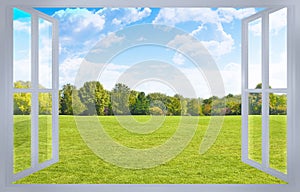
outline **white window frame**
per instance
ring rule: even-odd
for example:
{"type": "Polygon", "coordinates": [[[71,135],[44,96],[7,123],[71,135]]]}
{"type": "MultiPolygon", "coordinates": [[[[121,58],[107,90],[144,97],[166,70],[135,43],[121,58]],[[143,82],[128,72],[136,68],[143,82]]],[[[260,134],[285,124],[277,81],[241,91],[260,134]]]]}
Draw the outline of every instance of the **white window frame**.
{"type": "Polygon", "coordinates": [[[300,147],[300,128],[300,118],[296,116],[300,113],[300,96],[300,78],[300,65],[296,64],[300,62],[300,42],[299,35],[295,35],[300,32],[300,0],[250,0],[187,0],[183,1],[179,0],[144,0],[140,1],[130,0],[87,0],[83,1],[79,0],[70,0],[60,1],[46,0],[42,1],[34,0],[10,0],[10,1],[0,1],[0,85],[0,166],[0,191],[7,192],[20,192],[18,191],[31,192],[39,191],[48,192],[59,191],[64,192],[95,191],[173,191],[213,191],[231,192],[238,191],[248,191],[263,192],[270,191],[278,192],[282,191],[295,192],[300,189],[300,153],[298,152],[300,147]],[[11,96],[9,92],[12,72],[12,29],[9,27],[12,26],[12,16],[11,12],[12,8],[20,6],[33,7],[262,7],[285,6],[289,8],[288,33],[288,62],[290,62],[290,68],[288,71],[289,118],[288,127],[288,180],[288,184],[284,185],[230,185],[226,184],[216,185],[212,184],[206,185],[101,185],[90,185],[11,185],[9,175],[10,168],[6,168],[11,158],[7,157],[9,146],[10,123],[12,122],[12,115],[9,114],[11,107],[8,101],[11,96]]]}
{"type": "MultiPolygon", "coordinates": [[[[10,171],[10,183],[16,181],[56,163],[59,161],[58,128],[58,94],[59,90],[58,73],[58,51],[59,47],[58,40],[58,23],[55,19],[32,8],[18,7],[14,7],[31,15],[31,37],[30,35],[31,43],[31,64],[30,62],[31,70],[31,88],[15,88],[9,87],[8,92],[11,96],[8,102],[12,107],[12,103],[13,94],[18,93],[29,93],[32,95],[31,118],[31,167],[20,172],[15,174],[13,172],[13,161],[8,161],[7,167],[10,171]],[[51,142],[52,144],[52,154],[51,159],[44,162],[39,162],[39,128],[38,121],[39,108],[38,97],[39,93],[50,93],[52,97],[52,122],[51,126],[52,138],[51,142]],[[40,88],[39,77],[39,54],[39,19],[42,19],[52,24],[52,35],[51,44],[52,48],[51,61],[52,70],[51,81],[52,83],[51,88],[40,88]]],[[[12,146],[13,132],[11,129],[13,128],[13,120],[8,123],[10,128],[9,140],[10,146],[8,157],[13,160],[13,154],[14,146],[12,146]]],[[[12,81],[12,73],[9,79],[12,81]]],[[[13,86],[13,82],[9,83],[13,86]]],[[[9,114],[12,114],[11,109],[9,114]]],[[[12,15],[12,12],[8,13],[12,15]]]]}
{"type": "MultiPolygon", "coordinates": [[[[279,8],[273,8],[261,11],[249,17],[242,20],[242,90],[242,160],[243,162],[252,166],[269,174],[279,178],[287,182],[289,181],[288,175],[270,167],[269,163],[270,159],[269,153],[270,149],[269,142],[270,144],[269,137],[270,139],[269,130],[269,93],[278,93],[287,94],[288,99],[287,120],[287,128],[291,121],[289,108],[292,104],[289,100],[289,94],[291,93],[288,88],[269,88],[269,42],[270,35],[269,28],[270,27],[269,18],[270,14],[277,12],[286,7],[281,7],[279,8]],[[261,158],[263,163],[259,163],[249,158],[249,147],[248,122],[249,108],[248,110],[249,103],[248,96],[252,93],[258,93],[262,94],[262,126],[261,124],[262,132],[262,139],[261,137],[262,148],[261,146],[262,154],[261,158]],[[261,64],[262,70],[261,74],[262,80],[262,89],[251,89],[248,87],[249,83],[248,74],[248,61],[249,55],[248,42],[249,28],[248,24],[251,22],[256,21],[261,18],[261,24],[262,28],[261,33],[261,64]]],[[[290,61],[288,58],[287,65],[287,73],[290,74],[291,72],[290,61]]],[[[290,34],[290,29],[287,25],[287,33],[290,34]]],[[[290,85],[291,81],[290,77],[287,84],[290,85]]],[[[293,10],[287,8],[287,13],[293,10]]],[[[291,146],[287,146],[288,154],[290,150],[288,148],[291,146]]],[[[289,135],[287,135],[287,141],[289,141],[289,135]]],[[[288,129],[287,133],[292,130],[288,129]]]]}

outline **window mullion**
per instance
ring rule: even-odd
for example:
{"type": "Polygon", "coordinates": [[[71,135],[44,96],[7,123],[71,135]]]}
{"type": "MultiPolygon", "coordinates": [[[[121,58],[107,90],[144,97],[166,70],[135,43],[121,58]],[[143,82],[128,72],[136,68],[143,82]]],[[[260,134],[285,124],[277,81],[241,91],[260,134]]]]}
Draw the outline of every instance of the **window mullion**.
{"type": "Polygon", "coordinates": [[[248,92],[245,91],[248,89],[248,22],[242,22],[242,49],[242,64],[243,62],[242,69],[242,118],[243,116],[242,122],[243,126],[242,127],[242,160],[245,162],[248,158],[249,151],[248,140],[248,113],[248,92]]]}
{"type": "Polygon", "coordinates": [[[262,163],[263,167],[268,168],[269,166],[269,94],[267,90],[269,89],[269,13],[267,12],[263,15],[262,20],[262,163]]]}
{"type": "Polygon", "coordinates": [[[33,91],[32,94],[32,106],[31,111],[32,115],[31,134],[31,164],[33,168],[38,166],[38,153],[39,155],[38,148],[39,139],[38,128],[38,112],[39,114],[38,107],[38,92],[35,90],[38,90],[38,60],[39,62],[38,45],[39,34],[38,31],[38,19],[36,15],[32,13],[32,27],[31,44],[31,48],[32,64],[31,62],[32,74],[31,72],[32,83],[31,81],[33,91]]]}

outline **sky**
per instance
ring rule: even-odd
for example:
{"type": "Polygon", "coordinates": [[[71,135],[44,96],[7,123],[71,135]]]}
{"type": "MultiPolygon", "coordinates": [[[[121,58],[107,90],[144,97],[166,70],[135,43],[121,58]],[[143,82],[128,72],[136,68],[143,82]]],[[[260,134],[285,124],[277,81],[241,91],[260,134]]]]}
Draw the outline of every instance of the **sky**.
{"type": "MultiPolygon", "coordinates": [[[[94,70],[94,75],[87,75],[83,79],[99,80],[107,90],[111,90],[116,83],[125,76],[139,70],[148,79],[135,79],[136,82],[131,85],[132,89],[148,93],[153,92],[161,92],[170,95],[177,93],[188,97],[192,96],[178,85],[187,79],[197,97],[208,98],[217,92],[212,90],[215,85],[214,79],[218,81],[217,73],[213,73],[203,63],[200,68],[195,66],[195,61],[192,56],[195,50],[201,50],[202,63],[206,59],[212,58],[217,70],[220,74],[225,95],[230,94],[241,94],[241,19],[252,15],[261,10],[252,8],[241,9],[229,8],[115,8],[54,8],[36,8],[40,11],[59,21],[59,82],[60,86],[68,83],[75,84],[79,73],[87,66],[93,65],[104,66],[100,71],[94,70]],[[167,66],[170,71],[165,71],[165,76],[153,75],[161,72],[149,69],[155,66],[154,62],[167,66]],[[152,34],[145,24],[164,25],[170,27],[171,33],[164,29],[154,29],[152,34]],[[179,40],[177,36],[185,34],[191,38],[183,39],[182,49],[174,49],[178,44],[179,40]],[[105,51],[113,55],[107,60],[104,52],[98,52],[99,46],[105,51]],[[138,46],[132,46],[118,52],[113,52],[131,43],[138,46]],[[175,74],[186,77],[172,80],[175,74]],[[131,40],[129,36],[137,36],[136,40],[131,40]],[[163,44],[151,43],[153,41],[163,42],[163,44]],[[97,53],[97,59],[90,53],[97,53]],[[172,31],[178,35],[171,37],[172,31]],[[141,65],[145,68],[137,68],[141,65]]],[[[270,15],[270,83],[272,87],[281,88],[286,87],[286,37],[286,10],[270,15]]],[[[22,11],[14,9],[14,80],[29,80],[31,72],[30,65],[31,30],[30,15],[22,11]]],[[[40,18],[39,23],[39,64],[39,83],[48,88],[51,88],[51,24],[40,18]]],[[[261,21],[253,21],[249,25],[249,88],[254,88],[257,83],[261,82],[261,21]]]]}

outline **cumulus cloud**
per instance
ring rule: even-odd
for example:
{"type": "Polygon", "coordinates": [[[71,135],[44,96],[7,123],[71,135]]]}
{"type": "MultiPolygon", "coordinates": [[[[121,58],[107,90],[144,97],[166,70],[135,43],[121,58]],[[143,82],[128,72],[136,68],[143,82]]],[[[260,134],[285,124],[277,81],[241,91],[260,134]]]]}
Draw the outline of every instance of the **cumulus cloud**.
{"type": "Polygon", "coordinates": [[[111,46],[113,44],[123,41],[125,37],[123,36],[118,36],[113,32],[109,33],[101,42],[101,45],[105,48],[107,48],[111,46]]]}
{"type": "Polygon", "coordinates": [[[217,9],[218,14],[221,22],[224,22],[229,23],[233,21],[233,19],[238,19],[240,20],[244,18],[252,15],[256,13],[255,8],[236,9],[234,9],[236,8],[221,8],[217,9]]]}
{"type": "Polygon", "coordinates": [[[185,63],[185,59],[183,55],[180,53],[176,52],[173,57],[172,61],[176,64],[179,65],[183,65],[185,63]]]}
{"type": "Polygon", "coordinates": [[[218,25],[217,32],[218,33],[220,37],[220,41],[215,40],[207,41],[201,41],[203,44],[213,56],[219,57],[226,54],[231,52],[234,46],[234,40],[231,35],[225,32],[222,26],[223,25],[218,25]]]}
{"type": "Polygon", "coordinates": [[[193,30],[190,34],[193,36],[197,35],[197,34],[203,30],[208,29],[206,28],[205,27],[203,24],[200,24],[197,29],[193,30]]]}
{"type": "Polygon", "coordinates": [[[229,23],[233,21],[233,19],[242,19],[255,13],[255,9],[253,8],[240,9],[228,8],[220,8],[215,10],[208,8],[162,8],[153,22],[154,24],[158,24],[175,25],[179,23],[183,23],[189,21],[199,22],[199,26],[193,31],[189,34],[196,37],[199,32],[203,31],[207,31],[206,24],[212,24],[216,26],[215,35],[215,39],[209,40],[202,40],[203,45],[207,48],[212,55],[216,57],[219,57],[226,54],[231,52],[234,47],[234,40],[230,34],[225,32],[222,23],[229,23]]]}
{"type": "Polygon", "coordinates": [[[218,16],[217,12],[209,8],[162,8],[156,18],[154,19],[153,24],[160,24],[173,25],[189,21],[196,21],[204,23],[214,23],[218,22],[218,16]]]}
{"type": "Polygon", "coordinates": [[[110,11],[122,12],[123,13],[118,15],[121,15],[117,18],[114,18],[112,21],[112,22],[114,25],[129,24],[136,22],[146,17],[150,16],[151,12],[152,12],[150,8],[126,8],[124,9],[110,9],[110,11]]]}
{"type": "Polygon", "coordinates": [[[100,31],[103,29],[105,22],[105,16],[101,15],[98,14],[88,10],[89,9],[84,9],[80,8],[72,9],[66,8],[68,9],[58,11],[54,13],[53,17],[59,20],[61,24],[60,26],[64,29],[73,30],[73,32],[80,32],[84,30],[91,29],[95,30],[100,31]]]}

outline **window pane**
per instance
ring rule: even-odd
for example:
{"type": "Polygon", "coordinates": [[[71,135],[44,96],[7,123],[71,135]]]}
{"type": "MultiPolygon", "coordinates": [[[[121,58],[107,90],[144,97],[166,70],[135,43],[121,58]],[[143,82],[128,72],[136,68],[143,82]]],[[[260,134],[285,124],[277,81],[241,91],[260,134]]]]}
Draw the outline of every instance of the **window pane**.
{"type": "Polygon", "coordinates": [[[285,8],[273,13],[269,15],[270,23],[269,33],[270,35],[270,50],[269,79],[270,86],[273,88],[287,88],[287,9],[285,8]]]}
{"type": "MultiPolygon", "coordinates": [[[[15,82],[20,81],[27,82],[30,86],[31,77],[31,15],[25,12],[15,8],[13,10],[13,18],[14,16],[13,25],[13,81],[15,82]]],[[[13,86],[16,88],[26,88],[24,87],[19,87],[13,86]]]]}
{"type": "Polygon", "coordinates": [[[261,61],[262,59],[261,53],[262,51],[262,23],[261,19],[257,19],[257,20],[250,22],[248,25],[249,32],[248,33],[248,89],[252,89],[256,88],[258,84],[262,83],[262,71],[261,73],[262,67],[261,61]]]}
{"type": "Polygon", "coordinates": [[[31,94],[29,93],[15,93],[14,96],[14,173],[17,173],[22,171],[31,167],[31,94]]]}
{"type": "Polygon", "coordinates": [[[261,158],[262,142],[262,115],[261,111],[262,101],[261,93],[250,93],[248,97],[249,101],[249,105],[248,126],[248,135],[249,155],[249,159],[253,160],[260,163],[262,162],[261,158]]]}
{"type": "Polygon", "coordinates": [[[282,172],[286,173],[287,171],[287,115],[286,117],[287,111],[287,98],[286,94],[281,94],[271,93],[269,97],[270,100],[269,105],[269,114],[270,112],[269,120],[270,142],[270,167],[282,172]]]}
{"type": "Polygon", "coordinates": [[[52,157],[52,97],[51,93],[40,93],[38,99],[39,97],[39,162],[41,163],[51,159],[52,157]]]}
{"type": "Polygon", "coordinates": [[[40,18],[39,21],[39,80],[40,88],[44,88],[51,89],[52,87],[52,23],[40,18]]]}

